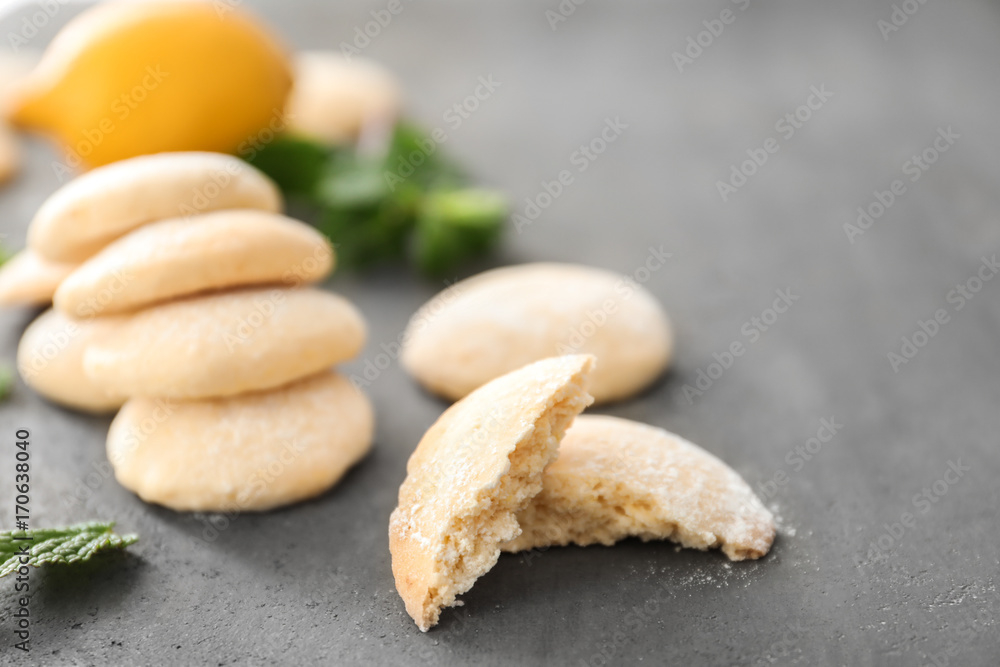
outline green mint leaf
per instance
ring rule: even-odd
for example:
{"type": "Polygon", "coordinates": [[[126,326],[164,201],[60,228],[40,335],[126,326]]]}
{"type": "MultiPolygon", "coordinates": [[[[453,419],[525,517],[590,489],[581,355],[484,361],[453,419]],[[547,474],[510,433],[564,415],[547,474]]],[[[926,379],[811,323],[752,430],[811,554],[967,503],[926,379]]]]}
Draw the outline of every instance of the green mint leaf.
{"type": "Polygon", "coordinates": [[[274,180],[288,198],[306,204],[314,216],[312,224],[329,237],[337,252],[339,266],[359,269],[379,262],[412,260],[427,274],[442,274],[469,256],[480,254],[496,242],[508,211],[502,197],[492,192],[464,187],[470,179],[458,165],[447,158],[435,136],[409,123],[398,123],[381,150],[329,146],[306,138],[284,136],[244,157],[274,180]]]}
{"type": "Polygon", "coordinates": [[[12,368],[6,364],[0,364],[0,401],[2,401],[9,397],[14,384],[14,374],[12,368]]]}
{"type": "Polygon", "coordinates": [[[317,185],[315,194],[328,207],[340,209],[354,209],[366,207],[377,206],[390,195],[390,190],[382,174],[382,163],[377,160],[364,159],[352,154],[341,154],[335,156],[329,161],[326,169],[317,185]]]}
{"type": "Polygon", "coordinates": [[[400,259],[404,257],[407,241],[412,228],[413,220],[412,214],[395,200],[383,200],[376,205],[357,209],[329,207],[325,209],[317,226],[335,245],[339,264],[347,267],[362,268],[384,260],[400,259]]]}
{"type": "Polygon", "coordinates": [[[20,555],[21,549],[27,547],[29,555],[27,564],[36,567],[54,562],[67,564],[87,561],[97,554],[114,549],[122,549],[139,541],[136,534],[118,535],[112,532],[114,522],[89,522],[66,527],[28,530],[24,531],[0,531],[0,578],[17,571],[21,566],[20,555]],[[34,538],[27,541],[26,537],[34,538]]]}
{"type": "Polygon", "coordinates": [[[464,259],[481,254],[494,244],[499,237],[508,214],[506,199],[497,192],[481,189],[468,189],[437,191],[428,194],[419,213],[413,251],[416,263],[428,275],[442,275],[448,273],[464,259]]]}
{"type": "Polygon", "coordinates": [[[460,166],[445,156],[441,145],[432,136],[416,126],[406,123],[399,123],[395,129],[390,147],[384,161],[383,178],[388,181],[409,183],[425,189],[451,187],[457,187],[468,181],[468,176],[460,166]]]}
{"type": "Polygon", "coordinates": [[[332,149],[322,144],[306,139],[291,137],[280,137],[245,156],[246,160],[271,178],[286,195],[299,196],[311,198],[326,169],[332,149]]]}

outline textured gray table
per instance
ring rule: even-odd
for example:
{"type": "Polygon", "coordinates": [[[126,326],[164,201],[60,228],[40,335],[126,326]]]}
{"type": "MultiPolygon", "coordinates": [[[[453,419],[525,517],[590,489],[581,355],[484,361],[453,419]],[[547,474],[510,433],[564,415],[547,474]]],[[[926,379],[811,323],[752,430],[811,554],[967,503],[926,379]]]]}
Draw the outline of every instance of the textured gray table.
{"type": "MultiPolygon", "coordinates": [[[[444,405],[418,390],[394,363],[368,388],[379,413],[375,451],[333,491],[310,503],[263,515],[238,517],[215,536],[207,519],[146,506],[109,479],[81,503],[65,500],[102,461],[107,421],[51,407],[20,385],[1,409],[0,520],[11,521],[10,469],[14,428],[31,428],[34,444],[34,522],[44,524],[107,517],[143,537],[129,556],[89,568],[85,579],[60,569],[35,574],[33,649],[27,660],[10,650],[14,596],[10,582],[0,581],[0,663],[91,664],[302,664],[697,664],[996,665],[1000,654],[1000,541],[998,537],[1000,397],[1000,279],[976,284],[983,258],[1000,251],[1000,159],[998,153],[1000,7],[984,1],[900,3],[894,31],[890,3],[585,3],[550,29],[549,2],[404,4],[363,50],[400,72],[416,119],[448,131],[447,147],[524,207],[564,169],[575,179],[532,223],[510,233],[498,263],[548,259],[581,262],[635,274],[653,247],[673,254],[645,283],[670,309],[678,334],[676,366],[652,392],[606,412],[668,427],[724,458],[754,485],[781,519],[781,535],[766,560],[731,565],[721,555],[629,541],[612,548],[558,548],[526,557],[504,556],[433,632],[422,636],[406,615],[392,584],[385,529],[408,454],[444,405]],[[456,127],[444,114],[476,90],[481,75],[501,85],[456,127]],[[592,163],[572,156],[616,117],[626,128],[592,163]],[[859,235],[844,230],[899,179],[895,201],[859,235]],[[959,137],[937,142],[940,152],[926,170],[912,162],[949,129],[959,137]],[[780,288],[797,297],[783,315],[767,313],[780,288]],[[903,354],[903,336],[922,346],[894,371],[888,353],[903,354]],[[717,181],[741,184],[731,167],[754,173],[723,200],[717,181]],[[917,334],[940,308],[948,318],[932,337],[917,334]],[[688,36],[705,45],[686,63],[672,55],[689,47],[688,36]],[[834,438],[814,441],[825,418],[838,424],[834,438]],[[746,350],[729,365],[724,353],[738,340],[746,350]]],[[[358,302],[370,321],[369,361],[397,337],[412,311],[440,288],[387,269],[362,277],[336,275],[330,285],[358,302]]],[[[344,7],[316,2],[251,2],[297,47],[337,47],[387,4],[379,1],[344,7]]],[[[45,146],[35,142],[24,177],[0,193],[0,228],[17,247],[33,210],[55,186],[45,146]]],[[[0,352],[9,359],[32,312],[0,314],[0,352]]],[[[0,35],[22,24],[9,16],[0,35]]],[[[61,15],[35,39],[42,44],[61,15]]]]}

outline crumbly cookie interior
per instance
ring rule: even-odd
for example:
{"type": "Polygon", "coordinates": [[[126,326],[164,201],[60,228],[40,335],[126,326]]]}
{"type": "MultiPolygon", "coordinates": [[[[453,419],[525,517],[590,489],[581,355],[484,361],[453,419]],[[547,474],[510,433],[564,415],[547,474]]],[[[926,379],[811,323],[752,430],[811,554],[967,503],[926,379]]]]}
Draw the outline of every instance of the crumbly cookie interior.
{"type": "Polygon", "coordinates": [[[541,476],[546,465],[555,458],[559,442],[574,419],[589,403],[590,399],[584,387],[582,372],[554,395],[528,435],[518,442],[509,456],[509,469],[492,488],[482,489],[471,511],[453,519],[436,554],[437,584],[428,591],[424,606],[423,622],[417,624],[425,631],[437,623],[442,608],[462,605],[456,598],[471,588],[476,580],[491,569],[499,558],[501,544],[517,536],[521,532],[515,516],[542,488],[541,476]]]}

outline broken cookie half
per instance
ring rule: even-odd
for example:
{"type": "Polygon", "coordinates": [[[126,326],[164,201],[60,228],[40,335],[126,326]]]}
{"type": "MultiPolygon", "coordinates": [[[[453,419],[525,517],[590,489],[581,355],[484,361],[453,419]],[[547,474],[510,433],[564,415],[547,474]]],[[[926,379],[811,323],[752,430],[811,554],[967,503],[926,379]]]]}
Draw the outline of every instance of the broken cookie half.
{"type": "Polygon", "coordinates": [[[720,547],[731,560],[757,559],[768,553],[776,534],[773,517],[738,473],[707,451],[663,429],[619,418],[587,415],[578,417],[560,444],[558,459],[544,473],[542,490],[516,518],[523,532],[502,547],[504,551],[519,551],[550,546],[603,544],[610,545],[629,536],[645,540],[670,539],[686,547],[705,549],[720,547]]]}
{"type": "Polygon", "coordinates": [[[460,605],[457,596],[469,590],[477,579],[491,569],[498,559],[501,545],[517,537],[521,530],[515,517],[541,489],[543,470],[556,456],[559,442],[576,416],[593,400],[586,390],[595,361],[592,355],[572,355],[542,360],[491,381],[449,408],[425,434],[408,462],[407,477],[399,491],[399,504],[390,518],[389,539],[395,583],[408,612],[423,632],[437,623],[442,608],[460,605]]]}

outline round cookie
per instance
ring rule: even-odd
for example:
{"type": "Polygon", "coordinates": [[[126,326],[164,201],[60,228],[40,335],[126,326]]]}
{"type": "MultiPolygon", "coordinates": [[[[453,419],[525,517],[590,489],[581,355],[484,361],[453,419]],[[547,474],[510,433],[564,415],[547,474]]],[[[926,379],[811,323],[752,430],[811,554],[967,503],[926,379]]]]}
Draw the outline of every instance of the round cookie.
{"type": "Polygon", "coordinates": [[[358,355],[365,341],[365,323],[357,309],[342,297],[315,289],[260,288],[229,291],[174,301],[129,315],[110,337],[89,348],[84,359],[85,371],[94,382],[117,394],[187,399],[225,396],[280,386],[358,355]]]}
{"type": "Polygon", "coordinates": [[[670,432],[644,424],[615,417],[580,415],[560,443],[558,458],[545,470],[542,490],[517,517],[523,533],[503,547],[507,552],[574,543],[583,546],[597,543],[608,545],[630,536],[646,539],[670,539],[687,547],[705,549],[720,547],[731,560],[756,559],[768,553],[776,534],[773,517],[738,473],[710,453],[670,432]]]}
{"type": "Polygon", "coordinates": [[[150,223],[116,240],[81,265],[59,286],[54,299],[56,308],[71,316],[84,317],[131,311],[159,301],[225,287],[272,283],[291,285],[315,282],[327,276],[333,268],[333,250],[325,236],[306,224],[274,213],[244,209],[220,211],[189,218],[177,218],[150,223]]]}
{"type": "Polygon", "coordinates": [[[108,435],[107,452],[119,482],[144,500],[180,511],[263,511],[316,496],[333,486],[371,447],[374,423],[373,409],[367,397],[343,377],[329,370],[286,386],[267,391],[205,401],[175,402],[165,399],[133,398],[127,402],[113,421],[108,435]]]}
{"type": "Polygon", "coordinates": [[[75,321],[54,310],[50,309],[33,321],[25,331],[18,346],[17,357],[18,371],[25,383],[35,391],[53,402],[79,410],[98,413],[114,411],[124,403],[125,396],[111,394],[89,380],[83,369],[83,356],[88,346],[106,339],[120,324],[119,318],[104,318],[99,320],[75,321]]]}
{"type": "Polygon", "coordinates": [[[543,469],[555,458],[559,441],[575,417],[592,401],[586,390],[595,359],[589,355],[570,355],[542,360],[491,381],[447,409],[425,434],[407,463],[407,477],[400,488],[398,506],[390,517],[389,541],[395,585],[410,615],[423,632],[437,623],[442,608],[461,604],[456,597],[470,589],[478,578],[490,570],[499,558],[501,544],[520,533],[515,516],[541,488],[543,469]]]}
{"type": "Polygon", "coordinates": [[[176,152],[141,156],[109,164],[83,174],[58,190],[40,207],[28,229],[28,245],[39,254],[54,261],[81,262],[118,237],[135,228],[153,221],[226,209],[246,208],[277,212],[283,207],[282,197],[275,184],[262,173],[242,160],[228,155],[200,152],[176,152]]]}
{"type": "Polygon", "coordinates": [[[18,89],[22,86],[25,79],[37,64],[39,59],[39,53],[26,50],[16,52],[6,49],[0,52],[0,117],[6,116],[11,100],[18,95],[18,89]]]}
{"type": "Polygon", "coordinates": [[[400,110],[402,94],[398,83],[393,75],[382,66],[363,58],[353,58],[349,60],[338,52],[326,51],[308,51],[297,54],[295,61],[295,80],[286,108],[291,131],[334,144],[353,141],[367,124],[391,126],[400,110]]]}
{"type": "Polygon", "coordinates": [[[51,302],[54,294],[61,282],[76,268],[76,264],[66,264],[47,260],[28,249],[19,252],[0,267],[0,305],[12,305],[16,304],[41,305],[51,302]]]}
{"type": "Polygon", "coordinates": [[[597,402],[608,402],[632,396],[653,382],[669,363],[672,352],[672,332],[665,312],[657,300],[638,284],[610,271],[577,265],[540,263],[494,269],[455,284],[425,304],[413,317],[405,332],[401,363],[427,390],[455,400],[490,380],[532,361],[560,354],[590,353],[599,359],[589,390],[597,402]]]}

